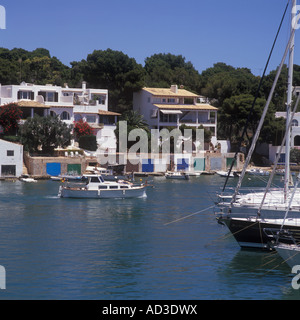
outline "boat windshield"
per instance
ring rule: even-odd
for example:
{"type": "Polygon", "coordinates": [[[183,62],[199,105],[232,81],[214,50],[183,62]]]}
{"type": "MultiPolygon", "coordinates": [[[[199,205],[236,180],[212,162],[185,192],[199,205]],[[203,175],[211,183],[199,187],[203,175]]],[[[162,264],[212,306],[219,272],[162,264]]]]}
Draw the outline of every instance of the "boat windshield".
{"type": "Polygon", "coordinates": [[[88,183],[88,178],[85,176],[84,175],[81,179],[81,182],[86,183],[88,183]]]}

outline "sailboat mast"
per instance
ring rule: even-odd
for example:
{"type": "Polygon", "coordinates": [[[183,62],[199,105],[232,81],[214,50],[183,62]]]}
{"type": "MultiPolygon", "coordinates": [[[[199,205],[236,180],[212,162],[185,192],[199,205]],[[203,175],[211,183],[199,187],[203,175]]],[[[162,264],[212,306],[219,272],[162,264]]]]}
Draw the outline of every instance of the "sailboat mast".
{"type": "MultiPolygon", "coordinates": [[[[289,58],[288,81],[287,99],[286,114],[286,131],[288,131],[286,140],[285,155],[285,167],[284,190],[284,199],[287,199],[289,183],[290,179],[290,141],[291,135],[289,125],[291,114],[292,93],[293,87],[293,74],[294,54],[294,50],[295,38],[294,34],[293,34],[289,50],[289,58]]],[[[294,27],[293,22],[295,21],[296,13],[296,9],[295,11],[296,5],[297,0],[292,0],[291,27],[291,33],[294,27]]]]}

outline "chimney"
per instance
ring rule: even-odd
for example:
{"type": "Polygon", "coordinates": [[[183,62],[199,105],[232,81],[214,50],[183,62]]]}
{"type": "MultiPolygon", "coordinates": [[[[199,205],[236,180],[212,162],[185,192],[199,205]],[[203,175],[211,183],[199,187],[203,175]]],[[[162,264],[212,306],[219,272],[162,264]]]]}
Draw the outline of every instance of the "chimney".
{"type": "Polygon", "coordinates": [[[82,83],[82,89],[85,90],[86,90],[86,82],[84,80],[82,83]]]}
{"type": "Polygon", "coordinates": [[[171,85],[171,88],[170,88],[172,92],[177,94],[178,92],[178,86],[176,85],[171,85]]]}

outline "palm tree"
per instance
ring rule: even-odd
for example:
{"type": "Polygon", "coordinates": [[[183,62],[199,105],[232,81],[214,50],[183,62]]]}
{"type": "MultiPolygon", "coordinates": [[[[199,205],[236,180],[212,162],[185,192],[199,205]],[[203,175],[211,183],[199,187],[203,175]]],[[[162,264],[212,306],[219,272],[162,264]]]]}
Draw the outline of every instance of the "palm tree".
{"type": "MultiPolygon", "coordinates": [[[[128,110],[130,111],[127,111],[121,116],[120,121],[126,121],[127,125],[127,144],[128,148],[129,148],[137,142],[133,141],[128,141],[128,136],[131,130],[136,129],[141,129],[143,130],[147,133],[149,141],[151,136],[150,131],[148,125],[144,119],[142,115],[141,115],[136,111],[132,110],[128,110]]],[[[115,133],[117,140],[118,140],[120,132],[119,131],[119,121],[117,124],[117,129],[116,127],[115,133]]],[[[117,144],[119,148],[119,140],[117,144]]]]}
{"type": "Polygon", "coordinates": [[[121,121],[127,121],[128,132],[129,132],[133,129],[142,129],[148,132],[149,130],[148,124],[147,124],[142,115],[141,115],[137,112],[138,111],[130,110],[126,112],[121,116],[121,121]]]}

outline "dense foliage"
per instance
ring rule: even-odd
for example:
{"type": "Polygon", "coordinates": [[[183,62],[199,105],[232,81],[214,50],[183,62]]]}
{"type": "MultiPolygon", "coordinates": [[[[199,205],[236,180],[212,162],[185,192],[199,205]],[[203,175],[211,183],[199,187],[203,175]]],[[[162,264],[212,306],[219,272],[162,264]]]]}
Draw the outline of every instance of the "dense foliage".
{"type": "Polygon", "coordinates": [[[92,135],[94,130],[93,129],[89,124],[81,119],[78,121],[74,122],[74,134],[76,139],[79,140],[80,137],[84,136],[88,136],[92,135]]]}
{"type": "Polygon", "coordinates": [[[38,117],[40,116],[36,115],[32,118],[28,118],[27,120],[20,128],[21,143],[24,145],[25,150],[36,153],[49,154],[49,155],[53,154],[55,148],[60,147],[64,148],[69,145],[72,137],[71,132],[72,128],[62,121],[56,116],[38,117]]]}
{"type": "Polygon", "coordinates": [[[97,142],[96,136],[94,135],[82,135],[84,136],[80,136],[79,141],[79,147],[86,150],[92,151],[96,151],[98,147],[97,142]]]}
{"type": "Polygon", "coordinates": [[[1,125],[3,129],[5,134],[15,134],[17,131],[19,127],[19,120],[20,120],[22,116],[22,112],[18,105],[14,103],[9,103],[11,104],[7,104],[0,107],[0,125],[1,125]]]}

